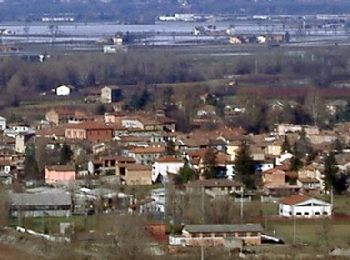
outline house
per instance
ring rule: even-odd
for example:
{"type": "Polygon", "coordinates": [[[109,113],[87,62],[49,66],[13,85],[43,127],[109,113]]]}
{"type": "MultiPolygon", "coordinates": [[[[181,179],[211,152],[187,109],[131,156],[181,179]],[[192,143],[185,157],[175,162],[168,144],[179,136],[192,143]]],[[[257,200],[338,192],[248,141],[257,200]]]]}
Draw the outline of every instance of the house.
{"type": "Polygon", "coordinates": [[[5,130],[6,128],[6,118],[0,116],[0,130],[5,130]]]}
{"type": "Polygon", "coordinates": [[[17,134],[15,138],[15,151],[18,153],[25,153],[26,148],[27,144],[35,135],[33,134],[17,134]]]}
{"type": "Polygon", "coordinates": [[[36,131],[29,126],[30,125],[21,124],[19,125],[13,125],[8,128],[4,130],[4,135],[6,135],[10,137],[15,138],[16,135],[21,134],[34,134],[35,132],[36,131]]]}
{"type": "Polygon", "coordinates": [[[67,126],[66,125],[65,134],[65,138],[70,139],[82,140],[86,140],[94,143],[99,142],[107,142],[112,140],[113,138],[113,134],[114,130],[112,126],[97,122],[91,121],[87,121],[79,124],[71,124],[67,126]]]}
{"type": "Polygon", "coordinates": [[[122,95],[122,90],[117,86],[106,86],[101,89],[101,103],[109,104],[112,103],[121,101],[122,95]]]}
{"type": "Polygon", "coordinates": [[[69,96],[71,93],[72,87],[70,86],[64,85],[60,85],[62,86],[59,86],[55,88],[55,92],[57,96],[69,96]]]}
{"type": "Polygon", "coordinates": [[[204,190],[205,193],[212,197],[221,196],[225,196],[235,194],[240,194],[242,191],[243,186],[240,182],[224,179],[208,179],[204,180],[200,180],[194,181],[187,185],[186,189],[190,192],[199,191],[204,190]]]}
{"type": "Polygon", "coordinates": [[[0,160],[0,173],[9,174],[11,172],[12,168],[12,164],[10,160],[0,160]]]}
{"type": "Polygon", "coordinates": [[[145,147],[135,147],[129,150],[129,156],[134,158],[138,164],[150,165],[154,163],[156,159],[160,158],[163,154],[165,151],[165,147],[163,146],[149,146],[145,147]]]}
{"type": "Polygon", "coordinates": [[[113,38],[113,42],[114,44],[119,46],[122,45],[123,45],[123,35],[119,34],[116,34],[113,38]]]}
{"type": "Polygon", "coordinates": [[[138,129],[148,131],[158,131],[175,132],[176,122],[176,121],[170,118],[168,118],[164,116],[153,117],[147,114],[139,114],[141,115],[131,116],[125,116],[122,118],[120,120],[122,126],[128,129],[138,129]]]}
{"type": "Polygon", "coordinates": [[[26,217],[39,217],[48,216],[67,217],[71,215],[71,211],[72,203],[71,197],[69,193],[61,191],[62,192],[54,192],[32,193],[13,193],[9,194],[9,198],[10,202],[9,208],[10,216],[14,217],[18,217],[20,214],[26,217]]]}
{"type": "Polygon", "coordinates": [[[226,146],[226,151],[229,156],[230,156],[230,160],[233,161],[234,161],[239,150],[241,146],[242,142],[239,140],[233,140],[235,141],[230,141],[226,146]]]}
{"type": "Polygon", "coordinates": [[[50,110],[46,112],[45,117],[46,120],[50,123],[57,124],[55,125],[70,123],[80,123],[80,122],[88,120],[88,115],[84,112],[67,108],[61,107],[63,108],[55,108],[50,110]]]}
{"type": "Polygon", "coordinates": [[[152,185],[152,167],[147,165],[137,164],[127,164],[125,167],[125,175],[126,176],[122,177],[127,185],[152,185]]]}
{"type": "Polygon", "coordinates": [[[13,183],[13,176],[10,174],[2,172],[0,172],[0,183],[5,185],[9,185],[13,183]]]}
{"type": "Polygon", "coordinates": [[[125,174],[125,165],[128,164],[132,164],[136,162],[133,158],[129,157],[118,156],[114,155],[109,155],[111,156],[102,156],[97,159],[89,161],[88,164],[88,172],[91,174],[105,174],[109,172],[110,172],[117,175],[121,175],[125,174]]]}
{"type": "Polygon", "coordinates": [[[234,45],[238,44],[242,44],[243,43],[242,39],[238,36],[232,36],[230,37],[229,38],[229,43],[234,45]]]}
{"type": "Polygon", "coordinates": [[[297,181],[297,185],[301,187],[303,191],[308,192],[316,191],[319,192],[321,191],[321,184],[319,180],[315,178],[298,178],[297,181]]]}
{"type": "Polygon", "coordinates": [[[316,164],[309,164],[298,171],[298,175],[299,185],[300,186],[307,189],[316,189],[322,191],[325,189],[325,185],[324,176],[320,168],[321,167],[316,164]]]}
{"type": "Polygon", "coordinates": [[[74,166],[72,165],[56,165],[52,166],[46,166],[45,169],[45,183],[50,184],[67,184],[67,183],[75,181],[76,175],[76,170],[74,166]]]}
{"type": "Polygon", "coordinates": [[[167,181],[168,179],[168,174],[177,174],[179,171],[181,167],[183,167],[184,163],[182,159],[180,159],[170,156],[165,156],[158,159],[153,163],[152,170],[152,181],[155,182],[159,179],[162,183],[162,180],[167,181]]]}
{"type": "Polygon", "coordinates": [[[285,185],[286,175],[286,173],[282,170],[275,168],[272,169],[264,172],[263,171],[262,178],[264,187],[268,187],[269,188],[283,186],[285,185]]]}
{"type": "Polygon", "coordinates": [[[134,213],[136,211],[140,214],[154,215],[152,216],[157,218],[162,219],[164,218],[165,210],[165,206],[166,202],[165,197],[165,192],[166,194],[165,188],[157,188],[159,189],[155,189],[151,190],[151,195],[145,199],[139,201],[135,204],[130,205],[129,209],[130,213],[134,213]]]}
{"type": "Polygon", "coordinates": [[[224,245],[226,239],[233,239],[235,238],[243,241],[243,244],[248,245],[261,245],[261,237],[263,230],[262,226],[259,224],[235,224],[231,225],[185,225],[182,231],[182,236],[185,240],[185,245],[188,246],[220,246],[224,245]]]}
{"type": "Polygon", "coordinates": [[[296,194],[298,195],[292,195],[281,200],[279,206],[279,216],[290,217],[312,218],[317,217],[326,216],[328,217],[332,215],[332,204],[308,196],[302,195],[296,194]]]}
{"type": "Polygon", "coordinates": [[[300,133],[304,129],[306,134],[309,135],[316,135],[320,133],[319,128],[315,126],[303,125],[284,124],[278,124],[276,128],[276,133],[283,136],[287,134],[288,133],[300,133]]]}
{"type": "Polygon", "coordinates": [[[216,114],[216,108],[214,106],[210,105],[205,105],[203,106],[199,109],[197,111],[197,115],[198,117],[215,116],[216,114]]]}

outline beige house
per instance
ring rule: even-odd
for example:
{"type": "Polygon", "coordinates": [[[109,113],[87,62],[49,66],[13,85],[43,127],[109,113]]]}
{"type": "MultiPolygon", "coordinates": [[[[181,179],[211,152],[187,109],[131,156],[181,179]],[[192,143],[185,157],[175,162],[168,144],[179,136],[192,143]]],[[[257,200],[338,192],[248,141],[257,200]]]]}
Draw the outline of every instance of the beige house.
{"type": "Polygon", "coordinates": [[[112,103],[117,102],[121,100],[122,92],[120,88],[116,86],[105,86],[105,87],[101,89],[101,103],[109,104],[112,103]]]}
{"type": "Polygon", "coordinates": [[[152,185],[152,167],[147,165],[135,164],[127,164],[125,167],[125,175],[123,179],[127,185],[152,185]]]}
{"type": "Polygon", "coordinates": [[[230,157],[230,160],[233,161],[234,161],[237,154],[240,148],[241,142],[242,141],[232,141],[234,142],[229,142],[226,146],[227,149],[226,152],[230,157]]]}

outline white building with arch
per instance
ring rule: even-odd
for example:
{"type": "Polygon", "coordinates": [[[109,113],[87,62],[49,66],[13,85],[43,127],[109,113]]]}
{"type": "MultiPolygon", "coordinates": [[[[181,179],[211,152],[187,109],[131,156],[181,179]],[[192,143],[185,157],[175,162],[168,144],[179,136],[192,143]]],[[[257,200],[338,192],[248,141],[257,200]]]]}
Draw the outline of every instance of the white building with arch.
{"type": "Polygon", "coordinates": [[[279,215],[285,217],[311,218],[322,217],[328,217],[332,215],[332,204],[323,201],[318,199],[303,195],[292,195],[281,200],[279,207],[279,215]]]}

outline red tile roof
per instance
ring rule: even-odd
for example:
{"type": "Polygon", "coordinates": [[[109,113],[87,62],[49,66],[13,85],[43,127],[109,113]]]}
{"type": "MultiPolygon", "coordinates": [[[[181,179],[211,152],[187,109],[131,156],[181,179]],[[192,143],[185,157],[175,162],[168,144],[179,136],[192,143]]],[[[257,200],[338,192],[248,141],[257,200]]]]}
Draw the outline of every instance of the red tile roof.
{"type": "Polygon", "coordinates": [[[135,147],[130,150],[131,153],[139,154],[156,153],[163,153],[165,151],[165,147],[163,146],[150,146],[146,147],[135,147]]]}
{"type": "Polygon", "coordinates": [[[163,156],[165,157],[160,157],[160,158],[156,160],[156,162],[163,163],[179,163],[183,162],[183,160],[172,156],[163,156]]]}
{"type": "Polygon", "coordinates": [[[150,171],[152,170],[152,166],[148,165],[136,164],[129,164],[124,167],[128,170],[126,171],[150,171]]]}
{"type": "Polygon", "coordinates": [[[282,205],[283,204],[290,205],[295,205],[301,203],[310,199],[312,198],[310,197],[305,195],[301,195],[297,194],[298,195],[292,195],[281,200],[282,205]]]}
{"type": "Polygon", "coordinates": [[[78,124],[71,124],[67,125],[66,129],[78,129],[93,130],[97,130],[101,129],[106,130],[113,130],[113,126],[98,122],[92,121],[88,121],[78,124]]]}

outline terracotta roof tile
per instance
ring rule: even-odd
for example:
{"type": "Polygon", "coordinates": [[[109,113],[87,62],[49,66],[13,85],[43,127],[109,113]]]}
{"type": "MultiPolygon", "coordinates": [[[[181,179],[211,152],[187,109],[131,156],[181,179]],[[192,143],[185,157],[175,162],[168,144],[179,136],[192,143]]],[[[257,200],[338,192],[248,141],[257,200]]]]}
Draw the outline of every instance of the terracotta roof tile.
{"type": "Polygon", "coordinates": [[[281,200],[281,203],[284,204],[289,205],[293,205],[301,203],[310,199],[311,199],[311,197],[304,195],[296,194],[298,195],[292,195],[281,200]]]}
{"type": "Polygon", "coordinates": [[[145,147],[135,147],[130,150],[131,153],[141,154],[150,153],[163,153],[165,151],[165,147],[163,146],[149,146],[145,147]]]}
{"type": "Polygon", "coordinates": [[[163,163],[179,163],[183,162],[183,160],[172,156],[163,156],[165,157],[160,157],[160,158],[156,160],[156,162],[163,163]]]}

